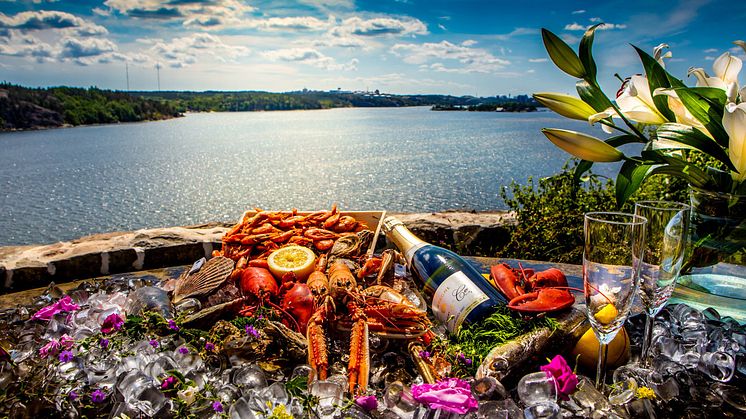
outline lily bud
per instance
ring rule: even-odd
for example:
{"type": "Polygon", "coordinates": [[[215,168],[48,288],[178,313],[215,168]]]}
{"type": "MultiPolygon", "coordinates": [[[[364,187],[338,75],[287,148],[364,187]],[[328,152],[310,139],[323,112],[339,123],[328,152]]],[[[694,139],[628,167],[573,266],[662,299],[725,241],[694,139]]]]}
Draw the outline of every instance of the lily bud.
{"type": "Polygon", "coordinates": [[[568,95],[557,93],[544,92],[532,94],[535,100],[553,111],[565,117],[580,120],[587,120],[589,116],[594,114],[595,110],[589,105],[578,98],[568,95]]]}
{"type": "Polygon", "coordinates": [[[565,151],[580,159],[595,162],[613,162],[622,160],[625,155],[612,146],[599,139],[586,134],[568,130],[558,129],[542,129],[542,133],[554,144],[565,151]]]}
{"type": "Polygon", "coordinates": [[[576,53],[560,38],[550,31],[542,28],[542,36],[545,47],[551,59],[558,68],[570,75],[577,78],[585,78],[585,71],[583,65],[576,53]]]}
{"type": "Polygon", "coordinates": [[[729,103],[726,107],[723,118],[723,126],[729,137],[729,142],[728,153],[731,161],[739,173],[732,172],[733,179],[737,181],[742,181],[746,180],[746,102],[742,102],[741,104],[729,103]]]}

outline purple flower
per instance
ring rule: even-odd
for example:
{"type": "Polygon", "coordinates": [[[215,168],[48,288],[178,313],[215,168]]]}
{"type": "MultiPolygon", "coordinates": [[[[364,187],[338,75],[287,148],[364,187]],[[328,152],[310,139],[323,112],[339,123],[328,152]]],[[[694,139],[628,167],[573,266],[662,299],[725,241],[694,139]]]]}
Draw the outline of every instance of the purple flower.
{"type": "Polygon", "coordinates": [[[378,403],[376,397],[372,395],[366,396],[361,396],[355,399],[355,403],[362,408],[367,411],[372,411],[377,409],[378,403]]]}
{"type": "Polygon", "coordinates": [[[254,338],[258,338],[259,337],[259,333],[258,330],[251,325],[246,325],[245,328],[246,334],[254,338]]]}
{"type": "Polygon", "coordinates": [[[75,340],[67,334],[63,334],[60,338],[59,341],[60,345],[66,349],[70,349],[74,346],[75,340]]]}
{"type": "Polygon", "coordinates": [[[458,361],[462,363],[467,366],[471,366],[472,365],[472,361],[471,359],[466,357],[463,353],[460,353],[457,357],[458,361]]]}
{"type": "Polygon", "coordinates": [[[205,345],[205,350],[209,352],[212,352],[215,348],[214,344],[210,342],[207,342],[205,345]]]}
{"type": "Polygon", "coordinates": [[[110,342],[108,339],[104,338],[101,338],[99,342],[101,347],[103,348],[107,348],[110,342]]]}
{"type": "Polygon", "coordinates": [[[149,342],[150,346],[154,347],[152,348],[157,348],[159,346],[159,342],[155,339],[151,339],[149,342]]]}
{"type": "Polygon", "coordinates": [[[123,318],[117,313],[112,313],[106,317],[101,327],[101,332],[104,334],[109,334],[113,332],[121,329],[124,324],[123,318]]]}
{"type": "Polygon", "coordinates": [[[168,320],[168,328],[172,330],[177,331],[180,329],[179,327],[174,320],[168,320]]]}
{"type": "Polygon", "coordinates": [[[427,360],[431,357],[431,353],[429,351],[421,350],[419,353],[420,358],[427,360]]]}
{"type": "Polygon", "coordinates": [[[456,378],[446,378],[434,384],[422,384],[412,386],[412,395],[415,400],[426,405],[432,409],[440,409],[449,412],[456,413],[462,415],[477,410],[478,404],[471,391],[469,383],[463,380],[456,378]]]}
{"type": "Polygon", "coordinates": [[[221,402],[220,401],[216,401],[212,403],[212,407],[214,411],[220,413],[224,410],[221,402]]]}
{"type": "Polygon", "coordinates": [[[107,396],[105,392],[100,389],[97,389],[92,392],[90,396],[93,403],[100,403],[104,402],[107,396]]]}
{"type": "Polygon", "coordinates": [[[176,378],[173,376],[169,376],[161,382],[161,389],[163,390],[167,390],[173,388],[176,382],[176,378]]]}
{"type": "Polygon", "coordinates": [[[78,399],[79,397],[79,395],[73,390],[71,390],[68,394],[68,396],[69,400],[74,401],[78,399]]]}
{"type": "Polygon", "coordinates": [[[74,357],[73,353],[72,352],[68,350],[64,350],[59,354],[59,358],[60,362],[67,362],[71,361],[74,357]]]}
{"type": "Polygon", "coordinates": [[[189,354],[189,349],[187,347],[183,346],[179,348],[178,351],[181,354],[185,354],[183,355],[189,354]]]}
{"type": "Polygon", "coordinates": [[[60,342],[56,339],[51,339],[49,342],[39,349],[39,353],[42,358],[46,358],[51,355],[54,356],[58,354],[61,348],[60,342]]]}
{"type": "Polygon", "coordinates": [[[32,317],[32,319],[37,320],[49,320],[59,313],[64,312],[71,312],[79,309],[80,307],[72,302],[71,296],[66,295],[56,302],[48,306],[44,307],[35,313],[32,317]]]}
{"type": "Polygon", "coordinates": [[[556,355],[548,364],[540,367],[540,370],[545,372],[548,377],[554,377],[556,384],[558,395],[562,400],[569,400],[568,395],[574,392],[578,384],[578,379],[569,366],[564,358],[560,355],[556,355]]]}

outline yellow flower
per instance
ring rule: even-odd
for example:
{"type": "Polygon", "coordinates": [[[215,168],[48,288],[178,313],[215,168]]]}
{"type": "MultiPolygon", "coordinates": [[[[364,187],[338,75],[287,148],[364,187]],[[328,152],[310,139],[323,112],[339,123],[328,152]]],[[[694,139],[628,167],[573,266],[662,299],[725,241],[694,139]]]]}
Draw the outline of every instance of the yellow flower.
{"type": "Polygon", "coordinates": [[[636,392],[636,397],[639,399],[655,399],[656,397],[655,393],[654,392],[651,388],[642,386],[643,387],[638,387],[637,391],[636,392]]]}

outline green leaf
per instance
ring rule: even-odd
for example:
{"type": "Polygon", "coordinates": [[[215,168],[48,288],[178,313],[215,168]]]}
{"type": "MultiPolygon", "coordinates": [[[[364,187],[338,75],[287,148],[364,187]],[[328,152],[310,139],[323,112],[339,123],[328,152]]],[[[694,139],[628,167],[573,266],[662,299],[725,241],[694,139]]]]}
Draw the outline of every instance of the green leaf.
{"type": "Polygon", "coordinates": [[[606,143],[614,147],[618,147],[624,145],[634,143],[646,143],[641,139],[633,135],[625,134],[618,136],[612,137],[605,140],[606,143]]]}
{"type": "Polygon", "coordinates": [[[622,166],[616,178],[615,191],[617,207],[621,208],[622,206],[633,193],[639,188],[643,181],[648,175],[653,165],[649,164],[643,164],[639,162],[631,160],[627,160],[622,166]]]}
{"type": "Polygon", "coordinates": [[[689,169],[692,167],[689,165],[664,165],[652,169],[649,175],[651,176],[657,174],[664,174],[679,177],[693,186],[701,188],[705,188],[711,185],[709,178],[703,179],[697,175],[693,174],[689,169]]]}
{"type": "Polygon", "coordinates": [[[598,86],[590,84],[585,80],[581,80],[576,83],[576,89],[581,99],[588,104],[598,112],[604,111],[613,106],[610,100],[598,86]]]}
{"type": "Polygon", "coordinates": [[[653,93],[657,88],[670,88],[671,84],[666,71],[654,58],[644,51],[634,46],[633,46],[639,55],[643,65],[648,82],[651,96],[657,109],[668,121],[676,121],[675,115],[668,106],[668,97],[664,95],[655,96],[653,93]]]}
{"type": "Polygon", "coordinates": [[[733,171],[737,171],[725,150],[721,147],[713,140],[697,129],[686,125],[669,123],[660,126],[657,131],[657,138],[664,139],[676,142],[685,146],[683,147],[678,147],[674,144],[666,144],[665,149],[675,149],[692,148],[700,151],[720,161],[733,171]]]}
{"type": "Polygon", "coordinates": [[[585,160],[581,160],[575,168],[573,175],[573,180],[576,185],[580,183],[581,178],[584,173],[591,169],[593,162],[585,160]]]}
{"type": "Polygon", "coordinates": [[[580,60],[573,50],[561,39],[549,30],[542,28],[542,38],[546,49],[550,57],[557,67],[566,73],[577,78],[584,78],[585,74],[584,68],[580,60]]]}
{"type": "Polygon", "coordinates": [[[592,47],[595,29],[602,23],[594,25],[587,29],[579,44],[579,58],[585,70],[587,80],[591,80],[595,85],[597,70],[595,62],[592,55],[592,47]]]}
{"type": "Polygon", "coordinates": [[[723,147],[728,147],[728,135],[725,131],[722,124],[724,107],[718,105],[718,98],[709,99],[709,96],[713,93],[709,90],[704,91],[699,88],[684,88],[676,88],[675,90],[682,103],[693,116],[702,123],[718,144],[723,147]]]}
{"type": "Polygon", "coordinates": [[[707,99],[712,103],[719,109],[724,109],[726,105],[727,100],[727,96],[725,91],[719,88],[709,87],[692,87],[688,88],[702,97],[707,99]]]}
{"type": "Polygon", "coordinates": [[[553,129],[543,128],[542,133],[557,146],[576,157],[585,160],[596,162],[612,162],[619,161],[625,158],[624,154],[612,146],[597,138],[586,134],[574,131],[559,129],[553,129]]]}

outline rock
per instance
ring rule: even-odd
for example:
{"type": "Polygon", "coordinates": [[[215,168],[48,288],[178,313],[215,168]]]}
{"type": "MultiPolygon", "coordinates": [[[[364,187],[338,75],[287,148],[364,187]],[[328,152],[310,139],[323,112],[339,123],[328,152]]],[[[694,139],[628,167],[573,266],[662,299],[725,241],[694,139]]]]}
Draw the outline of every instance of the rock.
{"type": "MultiPolygon", "coordinates": [[[[220,250],[221,238],[232,225],[224,223],[209,223],[193,226],[146,229],[129,232],[104,233],[46,245],[0,247],[0,292],[13,292],[45,286],[51,282],[59,283],[111,274],[190,264],[202,257],[210,257],[213,250],[220,250]]],[[[497,249],[507,243],[510,234],[509,229],[515,222],[514,215],[504,212],[443,212],[439,213],[425,213],[389,214],[399,218],[416,234],[428,242],[448,248],[463,255],[482,256],[494,256],[497,249]]]]}

